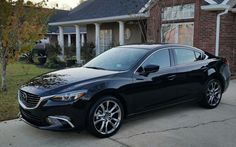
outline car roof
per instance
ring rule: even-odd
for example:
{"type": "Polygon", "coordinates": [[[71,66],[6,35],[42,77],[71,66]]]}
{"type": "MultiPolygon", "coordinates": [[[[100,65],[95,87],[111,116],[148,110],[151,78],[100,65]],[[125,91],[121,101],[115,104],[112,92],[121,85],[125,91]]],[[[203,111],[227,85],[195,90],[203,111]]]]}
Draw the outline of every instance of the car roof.
{"type": "Polygon", "coordinates": [[[155,50],[171,47],[185,47],[194,49],[199,51],[203,51],[199,49],[191,46],[178,44],[137,44],[135,45],[127,45],[121,46],[119,47],[126,48],[131,48],[144,49],[155,50]]]}

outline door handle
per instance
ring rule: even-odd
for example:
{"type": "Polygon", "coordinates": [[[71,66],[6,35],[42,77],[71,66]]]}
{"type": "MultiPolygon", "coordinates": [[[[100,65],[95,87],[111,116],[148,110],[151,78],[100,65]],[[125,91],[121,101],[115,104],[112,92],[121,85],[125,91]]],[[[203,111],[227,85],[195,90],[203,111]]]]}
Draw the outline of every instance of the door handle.
{"type": "Polygon", "coordinates": [[[168,80],[172,81],[172,80],[176,79],[176,75],[172,75],[168,77],[168,80]]]}

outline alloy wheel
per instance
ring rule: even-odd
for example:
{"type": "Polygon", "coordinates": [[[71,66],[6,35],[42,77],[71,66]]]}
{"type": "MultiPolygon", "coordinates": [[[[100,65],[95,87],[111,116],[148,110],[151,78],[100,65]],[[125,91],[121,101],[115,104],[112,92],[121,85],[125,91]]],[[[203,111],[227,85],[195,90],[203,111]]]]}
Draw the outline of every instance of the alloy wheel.
{"type": "Polygon", "coordinates": [[[94,126],[98,132],[104,135],[110,134],[114,132],[119,126],[121,121],[122,115],[121,109],[119,105],[115,101],[111,100],[105,100],[107,101],[103,101],[97,108],[94,113],[93,118],[93,122],[94,126]]]}
{"type": "Polygon", "coordinates": [[[208,85],[207,92],[206,96],[207,96],[208,103],[209,105],[214,107],[214,106],[218,105],[221,99],[222,93],[222,91],[221,86],[219,82],[215,80],[211,81],[208,85]]]}

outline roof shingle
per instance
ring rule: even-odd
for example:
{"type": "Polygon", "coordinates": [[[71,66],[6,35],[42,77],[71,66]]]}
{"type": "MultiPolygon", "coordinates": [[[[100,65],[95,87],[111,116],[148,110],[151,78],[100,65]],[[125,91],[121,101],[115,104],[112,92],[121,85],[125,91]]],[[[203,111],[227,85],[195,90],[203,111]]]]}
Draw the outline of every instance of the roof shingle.
{"type": "Polygon", "coordinates": [[[52,22],[62,22],[66,21],[83,20],[101,18],[110,17],[126,15],[133,14],[137,14],[140,10],[142,8],[147,4],[149,0],[87,0],[87,1],[79,5],[71,11],[68,14],[68,15],[60,19],[55,20],[52,22]]]}
{"type": "MultiPolygon", "coordinates": [[[[59,19],[64,18],[62,17],[67,17],[69,12],[71,11],[63,10],[55,10],[54,15],[53,13],[49,20],[49,24],[51,22],[57,21],[59,19]]],[[[48,32],[49,34],[53,33],[57,33],[58,35],[59,31],[59,30],[58,26],[48,26],[48,32]]],[[[73,27],[64,27],[64,33],[67,34],[75,33],[75,28],[73,27]]],[[[86,32],[86,28],[85,27],[81,27],[80,32],[82,33],[86,32]]]]}

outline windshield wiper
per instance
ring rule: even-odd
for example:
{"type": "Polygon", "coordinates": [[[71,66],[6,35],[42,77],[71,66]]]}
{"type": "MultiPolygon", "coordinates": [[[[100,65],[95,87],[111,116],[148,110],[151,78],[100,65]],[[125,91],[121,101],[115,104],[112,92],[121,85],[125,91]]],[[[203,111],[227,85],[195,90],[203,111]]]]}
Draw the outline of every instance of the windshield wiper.
{"type": "Polygon", "coordinates": [[[84,67],[87,68],[100,70],[106,70],[106,69],[99,67],[84,67]]]}

